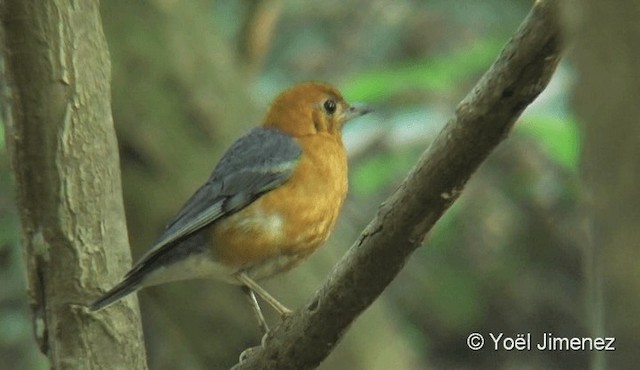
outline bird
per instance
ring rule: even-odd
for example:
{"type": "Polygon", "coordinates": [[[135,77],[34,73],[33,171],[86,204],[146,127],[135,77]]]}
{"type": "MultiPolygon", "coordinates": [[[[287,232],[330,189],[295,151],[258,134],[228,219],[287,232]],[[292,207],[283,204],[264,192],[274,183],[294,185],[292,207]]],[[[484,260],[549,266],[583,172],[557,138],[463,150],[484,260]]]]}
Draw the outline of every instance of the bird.
{"type": "Polygon", "coordinates": [[[285,318],[292,312],[255,282],[293,268],[325,243],[335,225],[347,193],[347,155],[342,139],[342,128],[346,122],[370,112],[370,108],[364,105],[349,105],[335,87],[323,82],[307,82],[298,84],[280,93],[271,104],[262,123],[234,142],[225,152],[207,180],[185,203],[146,254],[140,258],[118,284],[88,306],[90,311],[98,311],[145,287],[187,279],[216,279],[241,286],[249,299],[261,329],[267,333],[268,328],[255,295],[259,296],[285,318]]]}

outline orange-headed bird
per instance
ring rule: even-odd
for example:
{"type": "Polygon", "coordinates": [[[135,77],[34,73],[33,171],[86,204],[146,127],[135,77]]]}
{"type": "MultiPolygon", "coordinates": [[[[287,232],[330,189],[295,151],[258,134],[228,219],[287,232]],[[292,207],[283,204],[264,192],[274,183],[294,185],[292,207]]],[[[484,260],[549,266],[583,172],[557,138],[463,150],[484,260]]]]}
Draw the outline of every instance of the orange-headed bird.
{"type": "Polygon", "coordinates": [[[148,286],[185,279],[214,278],[241,285],[249,295],[263,330],[267,328],[254,295],[258,294],[283,316],[291,312],[254,281],[291,269],[326,241],[335,224],[347,191],[347,159],[341,132],[345,122],[369,112],[369,108],[352,106],[346,103],[338,90],[325,83],[303,83],[280,94],[271,105],[261,127],[257,127],[236,141],[225,153],[204,185],[195,192],[170,223],[154,245],[133,267],[119,284],[90,305],[92,311],[102,309],[131,293],[148,286]]]}

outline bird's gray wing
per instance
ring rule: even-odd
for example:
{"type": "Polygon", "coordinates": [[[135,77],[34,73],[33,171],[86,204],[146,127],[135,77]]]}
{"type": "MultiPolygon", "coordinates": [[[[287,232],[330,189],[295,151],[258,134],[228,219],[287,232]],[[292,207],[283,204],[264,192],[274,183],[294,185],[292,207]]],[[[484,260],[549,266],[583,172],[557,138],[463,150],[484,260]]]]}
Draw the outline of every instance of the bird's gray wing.
{"type": "Polygon", "coordinates": [[[173,247],[176,241],[181,240],[217,220],[234,213],[249,205],[261,195],[285,183],[291,176],[302,153],[300,146],[292,137],[276,129],[264,128],[255,128],[246,135],[237,140],[226,152],[205,184],[196,191],[167,226],[164,232],[153,246],[141,259],[127,276],[134,273],[167,249],[173,247]]]}

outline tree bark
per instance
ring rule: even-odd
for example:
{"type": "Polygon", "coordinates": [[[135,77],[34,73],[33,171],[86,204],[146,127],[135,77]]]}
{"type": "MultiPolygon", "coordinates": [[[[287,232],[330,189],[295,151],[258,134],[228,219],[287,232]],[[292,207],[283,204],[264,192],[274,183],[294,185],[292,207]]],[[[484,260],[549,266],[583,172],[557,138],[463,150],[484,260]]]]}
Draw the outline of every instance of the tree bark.
{"type": "Polygon", "coordinates": [[[59,0],[7,0],[2,3],[0,29],[9,90],[4,96],[6,139],[16,184],[28,273],[29,295],[36,335],[41,351],[47,355],[53,369],[146,369],[138,308],[133,299],[113,308],[108,315],[89,315],[84,306],[99,294],[99,288],[107,288],[123,275],[130,261],[122,199],[117,146],[111,115],[109,56],[101,25],[98,0],[71,2],[59,0]]]}
{"type": "Polygon", "coordinates": [[[317,367],[333,349],[351,323],[376,299],[402,268],[414,250],[420,246],[426,234],[459,195],[468,179],[488,155],[507,135],[518,117],[546,86],[560,58],[560,31],[554,2],[539,0],[525,21],[490,69],[458,107],[456,113],[394,194],[381,207],[378,213],[337,266],[326,282],[304,306],[269,333],[263,348],[258,348],[244,361],[236,365],[233,369],[309,369],[317,367]]]}

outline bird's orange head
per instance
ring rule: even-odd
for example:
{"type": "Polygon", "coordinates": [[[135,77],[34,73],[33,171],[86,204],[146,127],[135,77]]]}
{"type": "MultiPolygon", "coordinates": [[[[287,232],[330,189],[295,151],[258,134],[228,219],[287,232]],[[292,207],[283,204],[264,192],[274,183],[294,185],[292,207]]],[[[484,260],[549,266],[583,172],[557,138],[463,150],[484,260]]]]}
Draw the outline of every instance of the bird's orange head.
{"type": "Polygon", "coordinates": [[[340,136],[342,127],[350,119],[363,115],[371,110],[366,107],[355,107],[348,104],[337,89],[325,83],[310,82],[297,85],[281,93],[270,106],[264,122],[264,127],[270,127],[278,129],[294,137],[301,137],[325,133],[340,136]]]}

